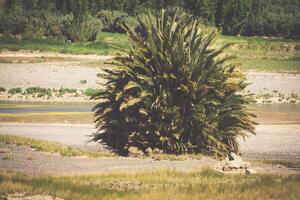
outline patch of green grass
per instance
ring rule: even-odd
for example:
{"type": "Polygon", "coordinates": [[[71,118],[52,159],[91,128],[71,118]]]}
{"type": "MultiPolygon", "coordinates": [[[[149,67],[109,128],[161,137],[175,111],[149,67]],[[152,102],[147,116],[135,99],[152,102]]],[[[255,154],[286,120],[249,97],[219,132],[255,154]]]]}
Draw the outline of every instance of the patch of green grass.
{"type": "Polygon", "coordinates": [[[20,40],[16,40],[16,39],[4,36],[0,37],[0,44],[1,48],[14,51],[21,50],[32,50],[47,51],[67,53],[78,54],[92,54],[109,55],[121,52],[125,49],[129,48],[129,43],[126,35],[121,34],[107,33],[103,33],[100,40],[96,42],[85,42],[67,43],[63,41],[60,41],[52,39],[42,39],[28,40],[24,39],[20,40]]]}
{"type": "Polygon", "coordinates": [[[113,154],[105,153],[91,152],[73,148],[64,146],[65,145],[59,144],[61,143],[47,141],[34,139],[23,137],[7,135],[0,135],[0,142],[2,142],[6,144],[13,144],[17,145],[30,147],[35,149],[38,151],[48,152],[53,153],[58,153],[63,156],[69,156],[67,157],[73,156],[77,156],[98,157],[110,157],[114,156],[113,154]]]}
{"type": "Polygon", "coordinates": [[[54,177],[52,176],[30,177],[16,173],[0,173],[0,194],[4,194],[18,192],[23,192],[33,194],[48,194],[66,199],[79,200],[91,200],[95,199],[110,200],[137,200],[141,199],[146,200],[167,199],[171,200],[194,199],[205,199],[209,200],[224,199],[238,199],[242,200],[269,199],[283,199],[296,200],[300,198],[300,194],[299,190],[300,184],[300,175],[287,176],[273,175],[251,175],[247,176],[239,175],[227,175],[208,169],[205,170],[187,173],[168,170],[164,170],[152,172],[134,173],[116,173],[104,174],[54,177]]]}
{"type": "MultiPolygon", "coordinates": [[[[271,39],[267,39],[259,37],[241,37],[220,35],[217,40],[222,44],[229,43],[235,44],[231,47],[230,46],[229,52],[237,57],[242,64],[242,68],[246,70],[268,71],[275,72],[300,72],[300,40],[271,39]]],[[[86,42],[66,43],[62,41],[58,41],[53,39],[27,40],[18,40],[4,36],[0,37],[0,44],[1,48],[11,50],[19,50],[23,49],[28,50],[33,50],[48,51],[77,54],[89,54],[112,55],[118,54],[130,48],[130,42],[126,34],[102,32],[95,42],[86,42]]],[[[88,66],[103,66],[102,62],[89,61],[88,66]]]]}
{"type": "Polygon", "coordinates": [[[242,63],[242,68],[246,70],[266,71],[277,72],[300,72],[300,56],[299,58],[281,59],[239,59],[238,61],[242,63]]]}
{"type": "Polygon", "coordinates": [[[228,43],[234,44],[229,48],[229,53],[235,55],[242,64],[242,68],[246,70],[268,71],[275,72],[300,72],[300,40],[269,39],[258,37],[246,37],[224,36],[220,36],[217,40],[223,44],[228,43]]]}
{"type": "Polygon", "coordinates": [[[95,95],[104,91],[104,89],[97,89],[89,88],[85,90],[84,93],[85,95],[91,97],[95,95]]]}
{"type": "Polygon", "coordinates": [[[13,95],[16,94],[22,93],[22,89],[18,87],[19,88],[11,88],[8,92],[8,93],[13,95]]]}

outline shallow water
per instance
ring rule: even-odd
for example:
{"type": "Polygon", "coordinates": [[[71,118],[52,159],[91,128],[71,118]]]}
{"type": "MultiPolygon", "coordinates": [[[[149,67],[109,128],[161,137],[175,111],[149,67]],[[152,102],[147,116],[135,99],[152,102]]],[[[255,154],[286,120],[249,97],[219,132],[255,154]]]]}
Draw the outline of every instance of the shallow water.
{"type": "MultiPolygon", "coordinates": [[[[71,115],[77,115],[81,113],[87,113],[92,112],[92,107],[93,109],[94,104],[73,104],[69,103],[65,104],[18,104],[14,103],[7,104],[9,103],[0,102],[0,115],[10,114],[11,117],[15,114],[26,114],[32,113],[36,115],[40,113],[41,115],[47,113],[47,114],[51,113],[55,114],[60,113],[68,113],[71,115]]],[[[255,120],[259,123],[264,124],[300,124],[300,104],[254,104],[249,107],[254,108],[258,118],[255,120]]],[[[78,122],[80,122],[80,118],[78,118],[78,122]]],[[[66,121],[68,117],[66,114],[66,121]]]]}

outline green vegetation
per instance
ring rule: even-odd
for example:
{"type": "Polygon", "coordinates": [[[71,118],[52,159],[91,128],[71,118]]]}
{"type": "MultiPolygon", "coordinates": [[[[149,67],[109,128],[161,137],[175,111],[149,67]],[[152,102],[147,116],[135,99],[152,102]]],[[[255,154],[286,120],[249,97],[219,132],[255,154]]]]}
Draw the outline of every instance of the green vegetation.
{"type": "Polygon", "coordinates": [[[39,151],[54,153],[58,153],[63,156],[69,156],[67,157],[74,156],[84,156],[97,158],[98,157],[111,157],[114,155],[107,153],[101,153],[85,151],[69,147],[64,146],[60,143],[41,140],[27,138],[25,137],[14,136],[8,135],[0,135],[0,142],[2,142],[6,144],[14,144],[20,146],[25,146],[33,148],[39,151]]]}
{"type": "Polygon", "coordinates": [[[0,92],[5,92],[7,90],[3,87],[0,87],[0,92]]]}
{"type": "Polygon", "coordinates": [[[277,72],[293,72],[300,73],[300,53],[299,49],[300,45],[300,41],[298,40],[269,39],[260,38],[256,37],[243,37],[223,36],[218,37],[218,42],[225,44],[230,43],[234,44],[230,48],[229,52],[237,57],[239,62],[242,63],[242,68],[246,70],[268,71],[277,72]]]}
{"type": "MultiPolygon", "coordinates": [[[[104,41],[94,42],[87,42],[67,43],[63,41],[59,41],[54,39],[29,39],[17,40],[13,38],[4,36],[0,36],[0,46],[5,49],[14,51],[21,50],[31,50],[48,51],[65,53],[82,54],[93,54],[108,55],[112,55],[122,51],[122,49],[128,48],[129,44],[119,43],[116,41],[111,37],[107,37],[112,39],[108,43],[105,38],[104,41]]],[[[105,34],[104,33],[102,37],[107,38],[105,37],[109,34],[105,34]]],[[[122,38],[127,37],[125,36],[121,37],[122,38]]]]}
{"type": "Polygon", "coordinates": [[[47,194],[65,199],[80,200],[91,200],[95,199],[110,200],[130,200],[135,200],[140,199],[149,200],[168,199],[172,200],[193,199],[205,199],[209,200],[222,199],[238,199],[243,200],[266,199],[283,199],[296,200],[300,198],[300,194],[299,190],[300,184],[300,175],[285,176],[273,175],[253,175],[249,176],[237,175],[224,175],[218,172],[207,169],[200,172],[194,172],[186,173],[167,170],[153,172],[137,173],[116,173],[97,175],[68,176],[56,177],[51,176],[31,177],[15,173],[0,173],[0,194],[16,193],[43,194],[47,194]]]}
{"type": "Polygon", "coordinates": [[[52,91],[53,90],[44,88],[38,87],[31,87],[26,89],[26,94],[36,95],[37,93],[38,97],[48,96],[51,97],[52,95],[52,91]]]}
{"type": "MultiPolygon", "coordinates": [[[[12,95],[21,94],[26,94],[31,95],[35,97],[40,98],[45,96],[50,97],[56,96],[58,97],[62,97],[67,94],[71,95],[75,97],[79,97],[80,95],[79,91],[77,89],[71,88],[62,88],[58,89],[52,88],[32,87],[30,87],[26,89],[24,93],[22,93],[22,89],[20,88],[13,88],[8,91],[8,93],[12,95]]],[[[81,90],[82,94],[88,97],[92,97],[101,93],[105,91],[105,89],[97,88],[88,88],[84,90],[81,90]]],[[[82,84],[86,84],[87,81],[85,80],[81,80],[80,83],[82,84]]],[[[5,88],[1,88],[0,86],[0,92],[5,92],[6,90],[5,88]]]]}
{"type": "MultiPolygon", "coordinates": [[[[217,41],[217,42],[222,44],[233,43],[228,52],[238,57],[238,62],[242,63],[242,68],[246,70],[268,71],[275,72],[293,72],[300,73],[300,41],[296,40],[271,39],[267,39],[255,37],[236,37],[219,35],[217,41]]],[[[18,50],[25,49],[36,50],[38,49],[48,51],[75,53],[81,53],[112,54],[122,53],[129,49],[130,43],[126,34],[102,32],[98,38],[100,42],[72,43],[70,44],[47,39],[41,40],[15,40],[4,37],[0,37],[0,43],[4,48],[12,50],[18,50]],[[103,46],[107,46],[104,49],[103,46]]],[[[102,61],[91,61],[83,64],[83,65],[96,66],[108,65],[102,61]]]]}
{"type": "Polygon", "coordinates": [[[99,93],[103,93],[105,90],[106,89],[97,89],[89,88],[85,90],[84,93],[86,96],[92,97],[98,95],[99,93]]]}
{"type": "Polygon", "coordinates": [[[206,29],[198,22],[180,12],[176,12],[173,17],[169,17],[163,9],[157,19],[151,14],[139,20],[143,27],[140,31],[145,34],[141,35],[131,27],[125,26],[133,45],[128,57],[119,57],[115,59],[117,68],[104,70],[103,78],[107,79],[106,90],[98,95],[94,99],[102,101],[94,108],[98,127],[101,134],[95,135],[94,141],[101,140],[117,152],[123,154],[127,154],[130,148],[134,147],[145,153],[148,148],[161,150],[165,153],[177,154],[188,153],[202,153],[214,156],[224,156],[231,152],[238,152],[238,146],[236,140],[238,136],[245,137],[247,132],[254,133],[254,123],[252,119],[253,115],[247,110],[246,105],[251,102],[251,95],[237,94],[247,86],[244,76],[235,69],[236,65],[230,61],[232,57],[224,56],[224,49],[228,46],[216,47],[212,42],[217,33],[206,29]]]}
{"type": "Polygon", "coordinates": [[[22,89],[20,88],[11,88],[8,92],[8,93],[13,95],[16,94],[22,93],[22,89]]]}
{"type": "Polygon", "coordinates": [[[60,96],[61,96],[68,93],[72,94],[73,92],[73,94],[77,93],[77,89],[72,89],[74,88],[70,89],[72,88],[60,88],[58,91],[60,96]]]}
{"type": "Polygon", "coordinates": [[[136,0],[132,1],[124,0],[60,0],[51,0],[47,1],[41,0],[2,0],[0,10],[0,33],[16,35],[21,34],[25,37],[30,38],[55,37],[74,41],[81,40],[81,41],[92,40],[102,31],[117,32],[124,32],[119,23],[126,22],[138,29],[140,26],[137,21],[136,17],[147,12],[146,10],[156,11],[164,8],[168,11],[170,15],[174,14],[174,10],[178,7],[203,23],[220,29],[225,34],[254,36],[252,35],[285,37],[290,38],[300,38],[299,23],[300,16],[298,11],[300,8],[300,4],[298,0],[195,0],[142,0],[136,0]]]}

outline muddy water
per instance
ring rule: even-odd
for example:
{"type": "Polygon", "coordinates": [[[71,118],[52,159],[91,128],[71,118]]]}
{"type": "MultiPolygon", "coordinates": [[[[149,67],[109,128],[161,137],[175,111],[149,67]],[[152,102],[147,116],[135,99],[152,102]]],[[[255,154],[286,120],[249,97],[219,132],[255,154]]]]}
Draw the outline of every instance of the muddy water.
{"type": "MultiPolygon", "coordinates": [[[[55,115],[59,115],[56,122],[65,121],[69,121],[81,123],[89,121],[85,120],[82,121],[82,114],[88,114],[91,116],[92,112],[93,104],[28,104],[9,104],[2,102],[0,105],[0,121],[7,122],[10,120],[15,121],[19,121],[23,117],[27,119],[29,118],[33,119],[35,118],[39,118],[38,116],[50,115],[55,118],[55,115]],[[19,120],[13,120],[17,118],[19,120]],[[30,115],[33,117],[28,117],[30,115]]],[[[258,117],[256,121],[261,124],[300,124],[300,104],[257,104],[249,106],[254,109],[258,117]]],[[[47,122],[45,117],[44,122],[47,122]]]]}

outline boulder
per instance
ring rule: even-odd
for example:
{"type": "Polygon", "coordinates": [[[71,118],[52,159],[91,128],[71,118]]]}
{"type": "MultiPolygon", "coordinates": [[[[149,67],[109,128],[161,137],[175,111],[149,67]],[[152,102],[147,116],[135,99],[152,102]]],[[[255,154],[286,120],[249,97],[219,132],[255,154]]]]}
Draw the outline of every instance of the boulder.
{"type": "Polygon", "coordinates": [[[251,174],[250,164],[249,162],[245,162],[241,157],[234,153],[230,153],[224,160],[222,160],[217,168],[220,170],[222,170],[224,172],[239,172],[244,173],[245,171],[243,170],[247,170],[249,169],[251,174]]]}

